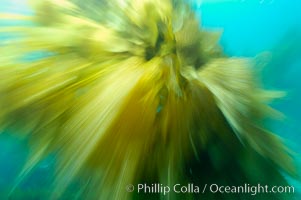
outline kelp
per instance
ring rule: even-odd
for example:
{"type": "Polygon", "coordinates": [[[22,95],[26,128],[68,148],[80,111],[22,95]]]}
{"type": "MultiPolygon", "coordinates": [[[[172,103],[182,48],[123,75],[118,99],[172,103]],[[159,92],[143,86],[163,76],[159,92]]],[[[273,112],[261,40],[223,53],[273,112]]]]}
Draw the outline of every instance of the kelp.
{"type": "MultiPolygon", "coordinates": [[[[17,182],[22,181],[38,162],[54,151],[58,156],[53,189],[48,199],[59,199],[75,177],[84,180],[82,190],[78,191],[83,199],[228,199],[245,199],[253,197],[248,194],[225,196],[218,194],[182,194],[170,193],[166,195],[154,194],[129,193],[125,189],[128,184],[149,183],[159,183],[170,186],[192,182],[200,186],[207,183],[216,183],[232,185],[265,183],[271,185],[287,184],[279,171],[295,175],[293,160],[289,151],[278,137],[264,128],[263,120],[278,113],[267,105],[272,99],[280,97],[283,93],[263,90],[254,71],[254,63],[251,58],[235,58],[224,55],[218,43],[220,33],[205,31],[188,3],[178,0],[98,0],[81,1],[75,0],[30,0],[34,13],[31,17],[13,13],[0,15],[1,20],[7,22],[24,21],[24,26],[19,25],[0,28],[0,32],[6,32],[17,36],[0,46],[0,124],[2,130],[8,130],[30,140],[31,154],[17,182]],[[45,52],[34,58],[28,56],[37,52],[45,52]]],[[[286,194],[261,194],[256,198],[264,198],[268,195],[279,200],[286,194]]]]}

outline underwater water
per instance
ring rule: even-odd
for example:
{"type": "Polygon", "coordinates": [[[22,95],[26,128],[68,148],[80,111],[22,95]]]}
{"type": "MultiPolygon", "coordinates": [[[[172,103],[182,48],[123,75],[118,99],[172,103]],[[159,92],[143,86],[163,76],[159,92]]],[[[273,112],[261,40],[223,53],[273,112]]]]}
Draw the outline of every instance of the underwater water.
{"type": "MultiPolygon", "coordinates": [[[[288,146],[295,151],[300,173],[301,167],[301,125],[301,52],[301,13],[299,9],[301,6],[301,2],[297,0],[288,1],[284,0],[220,0],[206,1],[199,7],[202,14],[203,25],[212,28],[223,28],[223,33],[221,43],[226,53],[232,56],[240,56],[253,57],[263,52],[268,52],[270,56],[268,63],[262,70],[262,81],[267,89],[269,88],[286,91],[287,93],[286,97],[272,103],[273,107],[285,114],[286,118],[283,120],[270,122],[269,125],[273,131],[283,137],[288,146]]],[[[301,186],[299,181],[291,180],[291,183],[296,187],[299,194],[297,198],[301,198],[301,186]]]]}
{"type": "MultiPolygon", "coordinates": [[[[259,70],[262,75],[261,79],[265,87],[268,88],[286,91],[287,95],[283,98],[271,103],[271,105],[275,108],[285,114],[285,120],[267,122],[273,131],[283,137],[287,145],[294,151],[297,162],[301,166],[301,72],[301,11],[300,13],[301,2],[297,0],[204,0],[195,2],[194,9],[199,15],[202,21],[202,25],[209,30],[217,30],[222,31],[222,35],[220,43],[224,51],[228,56],[251,57],[255,57],[260,62],[268,63],[259,70]]],[[[7,133],[2,133],[0,136],[0,200],[8,198],[8,194],[15,182],[15,178],[25,161],[28,154],[28,142],[12,135],[7,133]]],[[[51,191],[50,184],[53,179],[52,175],[55,162],[55,158],[50,156],[39,164],[34,171],[25,181],[21,183],[21,187],[25,188],[32,196],[25,199],[43,199],[41,196],[47,197],[48,192],[51,191]],[[38,193],[39,197],[34,195],[38,193]]],[[[23,0],[1,0],[0,12],[12,12],[31,13],[27,9],[23,0]]],[[[295,187],[296,199],[301,199],[301,185],[299,181],[288,177],[289,183],[295,187]]],[[[11,36],[2,34],[0,38],[3,42],[11,36]]],[[[76,199],[72,194],[66,194],[66,199],[76,199]]],[[[75,183],[71,187],[76,190],[80,186],[75,183]]],[[[19,200],[23,197],[17,195],[19,200]]],[[[14,192],[18,193],[18,189],[14,192]]]]}

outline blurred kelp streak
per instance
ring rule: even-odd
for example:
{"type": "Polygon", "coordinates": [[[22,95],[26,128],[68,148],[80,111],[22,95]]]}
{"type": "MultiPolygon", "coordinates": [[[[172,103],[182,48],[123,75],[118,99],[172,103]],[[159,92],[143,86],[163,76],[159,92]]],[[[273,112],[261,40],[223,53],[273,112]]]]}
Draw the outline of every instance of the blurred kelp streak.
{"type": "MultiPolygon", "coordinates": [[[[202,196],[212,199],[245,199],[250,198],[249,194],[241,195],[199,194],[179,194],[171,193],[165,196],[158,194],[127,193],[125,189],[127,184],[148,183],[160,183],[166,185],[193,183],[199,185],[214,183],[228,185],[258,184],[277,185],[287,185],[280,173],[279,169],[295,176],[295,169],[288,151],[277,137],[262,127],[263,120],[278,113],[265,105],[274,98],[282,95],[278,92],[266,91],[260,88],[252,71],[253,60],[244,58],[229,58],[224,56],[217,44],[219,34],[204,31],[188,4],[179,0],[167,0],[87,1],[49,0],[45,1],[31,0],[30,3],[35,13],[31,16],[16,14],[1,14],[1,20],[7,22],[21,21],[24,25],[1,27],[0,31],[18,35],[15,39],[1,46],[0,87],[0,120],[1,128],[29,139],[31,143],[31,154],[20,175],[20,181],[31,171],[36,164],[52,152],[58,153],[53,190],[48,199],[60,198],[75,178],[82,180],[84,184],[78,192],[81,197],[87,199],[198,199],[202,196]],[[46,52],[32,60],[27,57],[37,52],[46,52]]],[[[290,194],[269,194],[256,195],[256,199],[284,199],[290,194]]]]}

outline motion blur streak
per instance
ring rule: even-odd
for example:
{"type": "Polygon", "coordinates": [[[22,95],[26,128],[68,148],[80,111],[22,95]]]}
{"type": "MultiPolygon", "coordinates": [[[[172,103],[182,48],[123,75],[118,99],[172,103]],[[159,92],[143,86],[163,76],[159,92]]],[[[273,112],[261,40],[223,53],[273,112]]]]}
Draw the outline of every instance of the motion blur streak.
{"type": "MultiPolygon", "coordinates": [[[[48,199],[59,199],[66,191],[71,182],[76,178],[82,179],[84,183],[79,196],[83,199],[201,199],[225,199],[231,197],[213,194],[171,194],[166,195],[129,193],[125,190],[127,184],[150,183],[161,183],[165,185],[183,184],[193,182],[200,185],[211,182],[232,185],[244,183],[256,184],[287,185],[279,170],[295,176],[295,168],[288,149],[282,144],[279,138],[262,127],[263,120],[278,113],[266,105],[274,98],[283,96],[281,92],[262,90],[254,75],[252,59],[242,58],[231,58],[224,56],[218,45],[219,33],[204,31],[188,2],[177,0],[91,0],[87,1],[73,0],[29,0],[34,15],[22,15],[14,13],[1,13],[0,18],[6,22],[25,22],[0,28],[15,37],[0,46],[0,123],[2,130],[28,137],[31,142],[32,154],[20,175],[21,182],[39,161],[51,153],[56,151],[58,161],[53,192],[48,199]],[[39,57],[29,58],[37,52],[42,52],[39,57]]],[[[273,199],[281,199],[285,194],[263,194],[258,199],[269,196],[273,199]]],[[[247,199],[240,196],[232,195],[233,199],[247,199]]]]}

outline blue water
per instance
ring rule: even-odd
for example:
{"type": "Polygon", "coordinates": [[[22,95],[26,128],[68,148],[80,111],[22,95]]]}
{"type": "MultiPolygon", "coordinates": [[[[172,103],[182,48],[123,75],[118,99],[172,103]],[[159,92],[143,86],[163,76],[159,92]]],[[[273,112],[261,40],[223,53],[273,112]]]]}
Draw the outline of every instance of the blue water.
{"type": "MultiPolygon", "coordinates": [[[[262,69],[262,81],[266,88],[277,89],[283,90],[288,92],[286,97],[273,103],[272,106],[284,113],[287,117],[282,121],[275,121],[268,123],[272,130],[284,138],[286,143],[296,152],[297,161],[301,167],[301,127],[301,31],[301,0],[202,0],[202,4],[195,4],[195,8],[202,19],[202,25],[208,29],[223,31],[220,43],[228,56],[259,57],[264,51],[268,56],[269,64],[262,69]]],[[[5,199],[3,195],[13,183],[14,178],[24,162],[27,154],[26,143],[6,134],[0,134],[0,199],[5,199]]],[[[29,10],[24,9],[24,0],[1,0],[0,12],[7,11],[13,11],[17,12],[30,13],[29,10]]],[[[51,172],[52,164],[50,161],[46,161],[37,167],[36,174],[39,175],[51,172]]],[[[42,185],[47,185],[48,179],[40,180],[38,176],[32,178],[30,184],[42,185]]],[[[296,189],[300,194],[301,187],[298,181],[289,179],[291,183],[296,189]]],[[[0,36],[0,39],[5,39],[5,36],[0,36]]]]}
{"type": "Polygon", "coordinates": [[[301,148],[299,144],[301,141],[301,134],[299,124],[301,121],[301,59],[301,1],[297,0],[238,0],[204,0],[198,11],[201,13],[203,26],[209,29],[224,30],[220,42],[225,52],[230,56],[254,57],[259,55],[264,52],[269,52],[269,64],[263,69],[263,74],[262,81],[267,88],[278,89],[288,91],[288,96],[272,105],[287,115],[287,126],[280,129],[287,129],[278,134],[294,140],[296,150],[300,152],[301,148]]]}
{"type": "MultiPolygon", "coordinates": [[[[286,97],[273,103],[272,106],[286,115],[286,119],[282,121],[274,121],[269,124],[273,131],[283,137],[288,145],[295,151],[300,173],[301,159],[301,61],[301,0],[204,0],[201,6],[195,6],[201,16],[203,25],[209,29],[218,29],[222,28],[223,34],[220,42],[223,47],[225,52],[230,56],[254,57],[259,55],[263,52],[269,52],[269,64],[261,71],[263,72],[262,81],[266,88],[281,90],[288,92],[286,97]]],[[[301,189],[300,181],[290,180],[290,183],[294,185],[300,193],[301,189]]]]}

